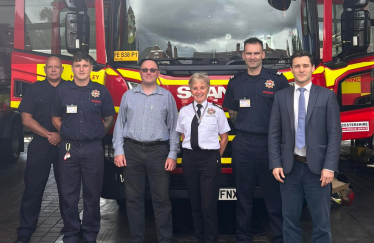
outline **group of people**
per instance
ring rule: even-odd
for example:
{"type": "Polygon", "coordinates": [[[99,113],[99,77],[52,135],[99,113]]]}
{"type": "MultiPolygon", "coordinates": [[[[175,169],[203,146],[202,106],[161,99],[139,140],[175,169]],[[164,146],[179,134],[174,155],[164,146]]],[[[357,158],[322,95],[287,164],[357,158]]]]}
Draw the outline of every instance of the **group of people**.
{"type": "MultiPolygon", "coordinates": [[[[236,236],[237,242],[253,242],[253,237],[250,231],[254,189],[259,177],[268,213],[274,243],[302,243],[300,219],[305,198],[313,219],[313,231],[312,242],[331,242],[330,216],[330,200],[331,182],[338,167],[341,133],[339,106],[333,91],[311,84],[312,74],[315,68],[312,56],[304,51],[296,51],[291,58],[291,71],[294,75],[295,85],[289,86],[288,81],[279,71],[262,67],[262,59],[266,57],[262,41],[256,38],[249,38],[244,43],[243,59],[247,66],[247,72],[239,72],[230,79],[223,103],[237,132],[232,144],[232,166],[236,184],[237,206],[236,210],[237,228],[236,236]]],[[[196,239],[200,243],[218,242],[218,225],[217,206],[221,180],[221,158],[228,142],[229,123],[221,106],[207,101],[211,81],[206,73],[196,73],[191,76],[188,83],[194,101],[178,111],[172,94],[158,85],[159,67],[154,60],[145,60],[140,63],[141,84],[126,92],[122,98],[113,134],[114,160],[115,165],[123,168],[127,213],[129,222],[131,243],[144,243],[145,219],[144,201],[146,175],[149,179],[157,233],[158,242],[170,242],[173,234],[171,207],[169,196],[170,171],[175,170],[180,141],[182,137],[182,167],[191,206],[196,239]]],[[[109,93],[104,86],[90,81],[89,75],[92,70],[92,58],[86,53],[78,53],[73,56],[72,68],[74,75],[73,83],[61,80],[62,67],[60,59],[53,57],[48,58],[45,68],[46,80],[32,85],[27,91],[19,107],[25,125],[35,134],[28,150],[28,159],[25,172],[25,191],[22,199],[17,243],[27,242],[36,229],[44,189],[52,162],[59,193],[60,210],[64,224],[62,231],[64,242],[78,242],[78,233],[82,232],[85,242],[95,242],[100,226],[100,192],[102,187],[104,159],[102,146],[100,141],[113,124],[114,107],[109,93]],[[81,222],[78,213],[78,204],[81,182],[83,186],[84,214],[81,222]]]]}

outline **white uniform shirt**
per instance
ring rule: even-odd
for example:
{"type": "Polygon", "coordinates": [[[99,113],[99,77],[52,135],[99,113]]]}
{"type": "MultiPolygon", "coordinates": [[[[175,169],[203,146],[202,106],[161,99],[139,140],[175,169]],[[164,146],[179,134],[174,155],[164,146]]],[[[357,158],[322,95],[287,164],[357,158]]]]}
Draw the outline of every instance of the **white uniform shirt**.
{"type": "MultiPolygon", "coordinates": [[[[198,142],[201,149],[215,150],[220,148],[218,136],[219,134],[223,134],[231,130],[228,123],[227,118],[223,110],[215,105],[204,100],[201,110],[202,119],[200,124],[198,128],[198,142]]],[[[181,109],[178,118],[176,127],[176,131],[184,134],[185,137],[182,143],[182,147],[187,149],[191,149],[191,124],[195,114],[194,108],[196,111],[198,110],[196,101],[192,103],[186,106],[181,109]]]]}
{"type": "MultiPolygon", "coordinates": [[[[300,89],[299,91],[300,86],[298,86],[295,82],[294,87],[295,85],[294,96],[294,108],[295,128],[295,142],[296,140],[298,124],[299,101],[300,93],[300,89]]],[[[307,110],[312,82],[309,83],[309,84],[303,87],[303,88],[307,89],[304,91],[305,105],[305,113],[307,116],[307,110]]],[[[295,145],[294,149],[294,153],[300,156],[306,157],[306,146],[300,149],[295,145]]]]}

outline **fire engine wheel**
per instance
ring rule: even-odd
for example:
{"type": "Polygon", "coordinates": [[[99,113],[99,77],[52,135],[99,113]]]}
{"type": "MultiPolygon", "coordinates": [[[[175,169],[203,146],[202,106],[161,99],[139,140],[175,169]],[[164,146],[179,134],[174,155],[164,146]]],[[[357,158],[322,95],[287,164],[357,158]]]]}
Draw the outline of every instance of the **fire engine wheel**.
{"type": "Polygon", "coordinates": [[[20,155],[21,147],[22,132],[21,128],[17,125],[13,124],[11,128],[11,133],[10,138],[3,141],[2,142],[2,149],[1,154],[4,159],[5,157],[5,161],[9,163],[9,162],[12,163],[17,161],[20,155]]]}

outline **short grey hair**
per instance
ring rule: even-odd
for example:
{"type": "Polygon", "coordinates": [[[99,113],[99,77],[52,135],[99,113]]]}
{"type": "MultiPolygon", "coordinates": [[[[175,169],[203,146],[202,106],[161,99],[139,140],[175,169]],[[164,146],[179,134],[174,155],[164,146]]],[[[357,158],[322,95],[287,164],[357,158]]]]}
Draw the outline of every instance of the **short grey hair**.
{"type": "Polygon", "coordinates": [[[190,78],[188,84],[191,90],[192,88],[192,87],[195,83],[198,80],[203,81],[209,90],[210,86],[210,79],[207,74],[208,73],[202,73],[196,72],[198,73],[194,73],[190,78]]]}

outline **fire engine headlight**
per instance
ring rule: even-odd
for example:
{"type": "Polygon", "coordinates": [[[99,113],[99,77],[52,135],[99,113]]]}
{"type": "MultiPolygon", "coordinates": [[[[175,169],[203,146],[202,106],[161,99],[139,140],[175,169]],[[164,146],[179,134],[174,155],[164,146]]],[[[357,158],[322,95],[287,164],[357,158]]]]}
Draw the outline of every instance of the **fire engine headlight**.
{"type": "Polygon", "coordinates": [[[132,89],[138,86],[139,84],[140,86],[140,83],[127,81],[127,86],[128,84],[129,89],[132,89]]]}

